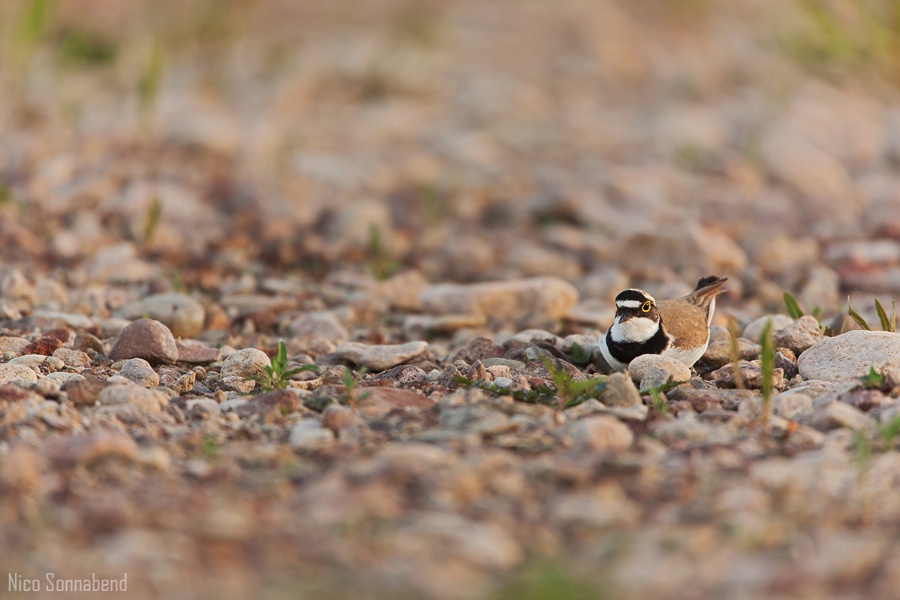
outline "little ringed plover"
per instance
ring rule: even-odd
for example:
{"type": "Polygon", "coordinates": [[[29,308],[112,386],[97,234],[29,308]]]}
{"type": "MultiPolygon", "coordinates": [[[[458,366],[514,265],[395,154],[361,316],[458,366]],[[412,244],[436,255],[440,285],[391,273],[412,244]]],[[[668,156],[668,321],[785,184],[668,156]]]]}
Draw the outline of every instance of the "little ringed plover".
{"type": "Polygon", "coordinates": [[[640,289],[628,289],[621,292],[615,299],[617,309],[614,321],[605,336],[601,337],[599,347],[605,359],[614,371],[623,371],[633,359],[644,354],[660,354],[677,359],[691,367],[705,352],[709,342],[709,327],[714,313],[716,296],[724,291],[723,286],[727,279],[716,276],[708,276],[700,279],[692,292],[684,297],[657,302],[650,294],[640,289]]]}

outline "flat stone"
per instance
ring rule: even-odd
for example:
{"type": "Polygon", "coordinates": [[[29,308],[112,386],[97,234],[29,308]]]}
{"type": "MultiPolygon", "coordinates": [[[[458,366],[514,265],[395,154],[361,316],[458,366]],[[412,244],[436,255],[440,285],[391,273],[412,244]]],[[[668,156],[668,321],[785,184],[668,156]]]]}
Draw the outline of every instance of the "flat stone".
{"type": "Polygon", "coordinates": [[[206,345],[201,342],[193,340],[181,340],[175,339],[178,355],[178,362],[192,364],[207,364],[219,360],[221,355],[218,349],[206,345]]]}
{"type": "MultiPolygon", "coordinates": [[[[741,360],[738,363],[738,372],[740,376],[741,383],[746,387],[758,389],[762,388],[763,376],[761,366],[761,362],[758,360],[751,361],[741,360]]],[[[709,374],[711,378],[720,388],[735,388],[739,384],[735,374],[734,366],[729,364],[718,369],[709,374]]],[[[772,387],[777,388],[781,387],[784,379],[784,369],[779,367],[774,367],[772,374],[772,387]]]]}
{"type": "Polygon", "coordinates": [[[827,400],[823,402],[813,402],[813,413],[808,422],[811,426],[821,430],[827,430],[844,427],[854,430],[864,430],[873,428],[876,423],[874,419],[852,405],[835,400],[827,400]]]}
{"type": "Polygon", "coordinates": [[[65,365],[67,367],[75,369],[84,369],[91,366],[91,358],[85,352],[78,350],[74,350],[66,348],[59,348],[53,352],[52,356],[61,360],[65,365]]]}
{"type": "Polygon", "coordinates": [[[154,387],[160,384],[160,376],[145,359],[138,358],[126,360],[120,369],[119,375],[143,387],[154,387]]]}
{"type": "Polygon", "coordinates": [[[360,394],[369,394],[364,398],[358,401],[359,412],[370,419],[376,419],[394,410],[410,411],[415,410],[422,410],[430,408],[435,404],[434,400],[410,390],[395,388],[388,388],[379,387],[375,388],[365,388],[359,391],[360,394]]]}
{"type": "Polygon", "coordinates": [[[125,360],[132,358],[143,358],[153,365],[174,363],[178,358],[178,349],[171,331],[161,322],[151,319],[142,318],[132,322],[122,330],[109,354],[109,358],[114,361],[125,360]]]}
{"type": "Polygon", "coordinates": [[[403,344],[383,345],[368,345],[356,342],[344,342],[339,344],[335,352],[338,358],[365,367],[370,371],[382,371],[397,366],[421,355],[427,351],[428,345],[426,341],[414,341],[403,344]]]}
{"type": "Polygon", "coordinates": [[[287,325],[287,333],[302,340],[318,338],[324,339],[334,343],[339,343],[345,341],[350,337],[347,330],[333,313],[325,312],[317,312],[301,315],[287,325]]]}
{"type": "Polygon", "coordinates": [[[871,367],[880,369],[893,362],[900,362],[900,334],[881,331],[854,330],[831,338],[826,337],[801,354],[798,359],[799,374],[805,379],[818,379],[828,381],[854,381],[868,373],[871,367]]]}
{"type": "Polygon", "coordinates": [[[69,381],[61,384],[61,390],[67,393],[68,397],[75,406],[90,406],[96,404],[99,400],[100,393],[108,384],[104,379],[89,374],[82,377],[82,380],[69,381]]]}
{"type": "Polygon", "coordinates": [[[203,330],[205,318],[205,310],[199,301],[187,295],[178,293],[163,293],[152,295],[135,302],[127,304],[117,312],[116,316],[128,319],[135,319],[146,317],[156,320],[166,325],[174,337],[193,337],[203,330]]]}
{"type": "Polygon", "coordinates": [[[512,320],[536,314],[552,319],[559,319],[565,317],[578,300],[578,290],[565,280],[555,277],[539,277],[535,278],[466,284],[440,284],[427,287],[422,293],[421,299],[425,311],[439,314],[481,314],[493,319],[512,320]]]}
{"type": "MultiPolygon", "coordinates": [[[[710,343],[706,351],[699,361],[702,364],[713,369],[718,369],[730,363],[732,359],[731,340],[718,340],[710,343]]],[[[738,338],[738,348],[739,360],[751,360],[759,357],[760,353],[760,345],[743,338],[738,338]]]]}

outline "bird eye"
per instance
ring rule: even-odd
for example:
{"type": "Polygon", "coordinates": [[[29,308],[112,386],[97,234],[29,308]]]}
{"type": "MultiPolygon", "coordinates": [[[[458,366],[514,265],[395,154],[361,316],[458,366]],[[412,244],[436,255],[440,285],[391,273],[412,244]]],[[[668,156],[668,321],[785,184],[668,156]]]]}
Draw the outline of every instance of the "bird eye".
{"type": "Polygon", "coordinates": [[[652,307],[652,302],[648,300],[641,307],[642,312],[646,313],[650,311],[652,307]]]}

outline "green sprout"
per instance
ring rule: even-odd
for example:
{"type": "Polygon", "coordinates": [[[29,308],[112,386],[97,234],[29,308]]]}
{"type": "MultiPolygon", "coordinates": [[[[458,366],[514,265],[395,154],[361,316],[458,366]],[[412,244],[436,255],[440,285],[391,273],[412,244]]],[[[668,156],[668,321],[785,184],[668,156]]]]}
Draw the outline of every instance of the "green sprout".
{"type": "Polygon", "coordinates": [[[885,383],[885,375],[874,368],[870,366],[869,372],[865,375],[859,378],[860,381],[865,389],[881,389],[885,383]]]}
{"type": "Polygon", "coordinates": [[[784,294],[784,300],[787,312],[790,317],[795,320],[802,318],[804,314],[797,301],[790,293],[786,292],[784,294]]]}
{"type": "Polygon", "coordinates": [[[363,400],[372,394],[370,392],[366,392],[362,394],[357,394],[356,389],[361,381],[363,380],[367,371],[366,367],[360,368],[355,375],[349,368],[345,367],[343,374],[343,381],[345,389],[345,397],[346,401],[354,410],[357,409],[358,402],[363,400]]]}
{"type": "MultiPolygon", "coordinates": [[[[876,312],[878,315],[881,327],[883,331],[897,333],[896,320],[896,306],[894,301],[891,302],[892,310],[889,318],[884,308],[877,298],[874,301],[876,312]]],[[[865,319],[850,306],[849,296],[848,298],[848,314],[863,330],[871,330],[871,328],[865,319]]]]}
{"type": "Polygon", "coordinates": [[[288,380],[293,376],[304,371],[310,371],[318,373],[319,367],[312,364],[304,365],[298,368],[288,369],[288,365],[287,350],[283,340],[279,340],[276,355],[272,358],[270,366],[265,367],[265,375],[261,376],[255,376],[248,378],[256,382],[261,391],[268,391],[284,389],[288,384],[288,380]]]}
{"type": "Polygon", "coordinates": [[[141,223],[140,236],[142,244],[149,244],[158,228],[162,215],[163,206],[159,197],[155,195],[148,201],[141,223]]]}
{"type": "Polygon", "coordinates": [[[771,409],[771,398],[773,386],[772,383],[775,363],[776,351],[772,336],[772,324],[769,320],[764,327],[760,337],[761,351],[761,361],[762,381],[761,385],[762,399],[761,429],[764,431],[768,428],[768,420],[771,409]]]}

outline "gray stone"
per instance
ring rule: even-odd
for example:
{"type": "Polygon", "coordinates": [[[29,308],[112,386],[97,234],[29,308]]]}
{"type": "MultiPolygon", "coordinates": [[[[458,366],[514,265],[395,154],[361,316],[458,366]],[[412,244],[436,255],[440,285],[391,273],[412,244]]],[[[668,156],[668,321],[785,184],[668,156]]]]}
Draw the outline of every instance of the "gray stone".
{"type": "MultiPolygon", "coordinates": [[[[726,339],[711,342],[706,351],[699,361],[702,364],[714,369],[720,368],[729,364],[732,360],[732,356],[731,341],[726,339]]],[[[740,360],[751,360],[759,357],[760,352],[760,348],[759,344],[753,343],[743,338],[738,338],[738,354],[740,360]]]]}
{"type": "Polygon", "coordinates": [[[30,342],[25,338],[10,336],[0,336],[0,355],[5,354],[9,354],[20,355],[29,344],[30,342]]]}
{"type": "Polygon", "coordinates": [[[536,314],[552,319],[557,319],[565,317],[578,300],[578,293],[575,287],[566,281],[555,277],[540,277],[536,278],[466,284],[440,284],[427,287],[422,294],[422,301],[425,311],[441,314],[480,314],[491,318],[507,320],[517,319],[536,314]]]}
{"type": "Polygon", "coordinates": [[[230,377],[234,377],[242,379],[248,379],[254,377],[265,377],[265,368],[271,366],[271,361],[267,354],[255,348],[246,348],[231,353],[223,362],[221,372],[223,379],[230,377]]]}
{"type": "Polygon", "coordinates": [[[613,373],[608,377],[605,388],[600,397],[600,401],[608,407],[628,407],[642,404],[640,393],[633,383],[630,377],[623,373],[613,373]]]}
{"type": "Polygon", "coordinates": [[[23,387],[29,387],[37,381],[37,374],[35,370],[26,365],[6,363],[0,365],[0,385],[11,383],[23,387]]]}
{"type": "Polygon", "coordinates": [[[195,336],[203,330],[205,318],[205,310],[199,301],[187,295],[176,293],[163,293],[149,296],[140,300],[126,305],[117,312],[116,316],[128,319],[137,319],[143,317],[154,319],[166,325],[174,336],[188,338],[195,336]]]}
{"type": "Polygon", "coordinates": [[[776,347],[790,349],[795,355],[799,355],[812,346],[824,337],[819,327],[817,319],[809,315],[806,315],[786,326],[773,334],[773,340],[776,347]]]}
{"type": "Polygon", "coordinates": [[[6,364],[26,366],[39,373],[47,373],[62,370],[65,366],[62,360],[51,356],[47,356],[39,354],[27,354],[12,359],[6,364]]]}
{"type": "Polygon", "coordinates": [[[771,322],[773,334],[778,331],[794,323],[793,319],[787,315],[783,314],[770,314],[758,318],[748,324],[744,329],[742,333],[742,337],[752,341],[758,341],[767,322],[771,322]]]}
{"type": "Polygon", "coordinates": [[[426,341],[414,341],[403,344],[385,345],[369,345],[356,342],[344,342],[338,345],[335,354],[341,359],[365,367],[370,371],[382,371],[397,366],[421,355],[427,351],[428,345],[426,341]]]}
{"type": "Polygon", "coordinates": [[[131,405],[138,407],[143,413],[160,413],[168,403],[168,397],[162,392],[145,388],[134,384],[117,384],[104,387],[99,394],[99,400],[102,406],[131,405]]]}
{"type": "Polygon", "coordinates": [[[334,314],[327,312],[316,312],[302,315],[289,323],[287,327],[287,334],[304,340],[320,338],[336,343],[346,341],[349,337],[349,333],[334,314]]]}
{"type": "Polygon", "coordinates": [[[324,427],[316,420],[312,419],[304,419],[292,428],[289,437],[289,443],[292,448],[300,450],[314,450],[330,447],[335,441],[335,435],[331,430],[324,427]]]}
{"type": "Polygon", "coordinates": [[[616,451],[628,449],[633,443],[634,435],[631,429],[615,417],[604,415],[592,415],[573,422],[567,426],[567,432],[571,438],[573,447],[584,450],[595,451],[616,451]]]}
{"type": "MultiPolygon", "coordinates": [[[[740,360],[738,363],[738,370],[741,382],[745,387],[759,389],[762,387],[763,377],[761,366],[761,361],[757,360],[751,361],[740,360]]],[[[734,366],[729,364],[718,369],[709,374],[711,378],[720,388],[733,388],[738,387],[738,381],[735,375],[734,366]]],[[[772,388],[779,388],[783,385],[784,377],[784,369],[779,367],[774,367],[772,375],[772,388]]]]}
{"type": "Polygon", "coordinates": [[[823,402],[814,402],[813,413],[808,424],[820,430],[827,430],[844,427],[854,430],[865,430],[873,427],[876,421],[857,408],[849,404],[831,399],[827,399],[823,402]]]}
{"type": "Polygon", "coordinates": [[[892,362],[900,362],[900,335],[891,332],[858,330],[849,332],[830,338],[824,338],[800,355],[798,361],[799,374],[805,379],[819,379],[827,381],[853,381],[867,374],[871,367],[879,369],[892,362]]]}
{"type": "Polygon", "coordinates": [[[159,385],[160,379],[159,375],[146,360],[139,358],[133,358],[124,362],[118,374],[143,387],[154,387],[159,385]]]}
{"type": "Polygon", "coordinates": [[[174,337],[169,329],[161,322],[151,319],[142,318],[132,322],[122,330],[109,354],[109,358],[114,361],[125,360],[132,358],[143,358],[153,365],[162,364],[173,364],[178,358],[178,351],[174,337]]]}
{"type": "Polygon", "coordinates": [[[53,357],[61,360],[65,365],[67,367],[75,369],[83,369],[91,366],[91,358],[86,353],[79,350],[74,350],[66,348],[58,348],[53,353],[53,357]]]}
{"type": "Polygon", "coordinates": [[[675,382],[679,383],[688,381],[691,377],[691,370],[682,362],[670,357],[653,354],[647,354],[636,357],[629,365],[627,371],[633,380],[640,383],[640,392],[675,382]]]}

